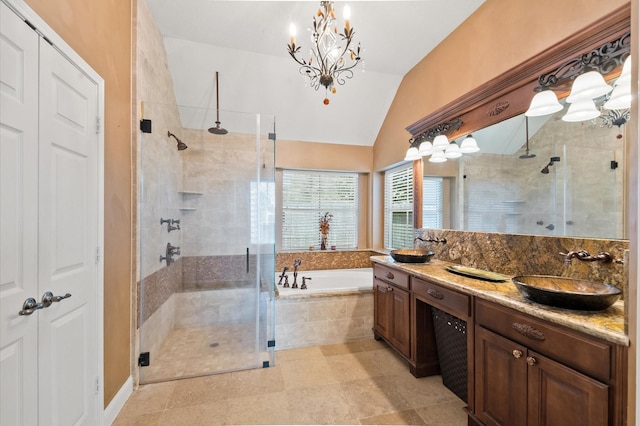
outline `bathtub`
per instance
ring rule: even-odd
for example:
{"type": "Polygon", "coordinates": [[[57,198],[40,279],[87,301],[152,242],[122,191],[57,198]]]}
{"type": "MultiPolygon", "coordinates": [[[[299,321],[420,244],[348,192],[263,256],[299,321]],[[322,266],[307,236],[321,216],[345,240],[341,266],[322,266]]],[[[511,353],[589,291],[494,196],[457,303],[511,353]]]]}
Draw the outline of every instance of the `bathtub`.
{"type": "MultiPolygon", "coordinates": [[[[299,288],[302,284],[302,277],[312,278],[306,281],[307,285],[307,289],[293,288],[286,288],[281,285],[277,285],[280,279],[281,272],[276,274],[275,281],[279,298],[296,297],[308,295],[318,295],[322,294],[330,295],[344,293],[372,291],[373,287],[373,268],[355,268],[353,269],[317,270],[308,271],[302,270],[298,270],[297,283],[299,288]]],[[[287,274],[290,286],[293,282],[293,273],[289,270],[287,274]]]]}
{"type": "MultiPolygon", "coordinates": [[[[311,277],[306,290],[286,288],[277,285],[280,273],[276,275],[277,297],[275,311],[276,323],[275,327],[276,343],[276,350],[297,348],[309,346],[335,344],[373,338],[373,268],[357,268],[353,269],[321,270],[309,271],[302,270],[298,272],[298,287],[302,282],[302,277],[311,277]]],[[[293,272],[288,272],[290,286],[293,281],[293,272]]]]}

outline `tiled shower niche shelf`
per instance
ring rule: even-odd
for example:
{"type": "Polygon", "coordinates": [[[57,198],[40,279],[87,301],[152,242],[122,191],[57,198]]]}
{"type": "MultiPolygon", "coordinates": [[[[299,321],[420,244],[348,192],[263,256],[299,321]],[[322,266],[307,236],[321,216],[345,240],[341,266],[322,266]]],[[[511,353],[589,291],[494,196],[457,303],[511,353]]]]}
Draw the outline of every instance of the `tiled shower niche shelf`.
{"type": "MultiPolygon", "coordinates": [[[[203,195],[203,192],[185,190],[178,191],[178,193],[182,195],[183,201],[184,203],[185,199],[203,195]]],[[[196,209],[195,207],[183,206],[178,209],[181,211],[195,211],[196,209]]]]}

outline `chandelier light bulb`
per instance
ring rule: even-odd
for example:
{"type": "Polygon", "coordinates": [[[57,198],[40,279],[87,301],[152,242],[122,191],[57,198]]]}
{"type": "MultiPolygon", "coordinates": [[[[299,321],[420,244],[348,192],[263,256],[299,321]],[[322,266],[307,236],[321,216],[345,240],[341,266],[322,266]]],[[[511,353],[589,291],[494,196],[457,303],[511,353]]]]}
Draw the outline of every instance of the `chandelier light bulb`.
{"type": "Polygon", "coordinates": [[[290,38],[291,46],[293,46],[295,45],[296,37],[296,28],[295,24],[291,23],[290,26],[290,38]]]}

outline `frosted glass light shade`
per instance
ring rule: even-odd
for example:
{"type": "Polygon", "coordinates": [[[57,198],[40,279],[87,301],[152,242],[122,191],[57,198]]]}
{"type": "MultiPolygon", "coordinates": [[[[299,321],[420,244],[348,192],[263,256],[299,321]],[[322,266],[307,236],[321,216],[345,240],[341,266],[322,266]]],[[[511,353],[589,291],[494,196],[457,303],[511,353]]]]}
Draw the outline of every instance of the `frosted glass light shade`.
{"type": "Polygon", "coordinates": [[[630,85],[616,85],[613,91],[609,100],[604,103],[603,107],[610,110],[625,109],[629,109],[631,105],[631,98],[632,98],[630,85]]]}
{"type": "Polygon", "coordinates": [[[449,159],[459,158],[463,155],[458,145],[454,142],[453,142],[449,144],[444,152],[444,156],[449,159]]]}
{"type": "Polygon", "coordinates": [[[410,147],[407,151],[405,156],[404,161],[413,161],[421,159],[422,157],[419,152],[418,148],[414,147],[410,147]]]}
{"type": "Polygon", "coordinates": [[[433,149],[434,151],[439,150],[445,150],[449,144],[449,142],[446,136],[444,135],[439,135],[434,138],[433,145],[433,149]]]}
{"type": "Polygon", "coordinates": [[[446,159],[444,151],[440,150],[438,150],[433,153],[429,159],[429,162],[434,163],[440,163],[445,162],[448,160],[446,159]]]}
{"type": "Polygon", "coordinates": [[[562,118],[563,121],[572,122],[579,122],[589,120],[597,117],[601,115],[600,111],[597,109],[593,100],[587,99],[588,100],[583,100],[571,104],[566,114],[562,118]]]}
{"type": "Polygon", "coordinates": [[[578,102],[585,100],[594,99],[608,93],[612,90],[612,87],[606,83],[602,75],[596,71],[589,71],[579,76],[574,80],[570,94],[566,100],[570,103],[578,102]]]}
{"type": "Polygon", "coordinates": [[[526,116],[542,116],[554,113],[563,109],[563,107],[558,100],[557,96],[552,90],[545,90],[538,93],[533,97],[529,109],[525,113],[526,116]]]}
{"type": "Polygon", "coordinates": [[[462,142],[460,146],[460,151],[465,154],[468,153],[474,153],[479,151],[480,150],[477,144],[477,141],[470,135],[468,135],[462,142]]]}
{"type": "Polygon", "coordinates": [[[419,152],[421,156],[431,155],[433,152],[433,147],[430,141],[425,141],[420,144],[419,148],[419,152]]]}

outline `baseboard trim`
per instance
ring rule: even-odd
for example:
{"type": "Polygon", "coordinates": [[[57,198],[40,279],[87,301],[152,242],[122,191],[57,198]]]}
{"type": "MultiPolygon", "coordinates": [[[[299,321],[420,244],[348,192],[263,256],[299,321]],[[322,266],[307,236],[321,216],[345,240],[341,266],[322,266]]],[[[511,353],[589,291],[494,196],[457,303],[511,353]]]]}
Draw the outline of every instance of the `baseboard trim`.
{"type": "Polygon", "coordinates": [[[133,391],[133,377],[129,376],[125,382],[105,409],[104,414],[104,426],[111,426],[113,423],[133,391]]]}

